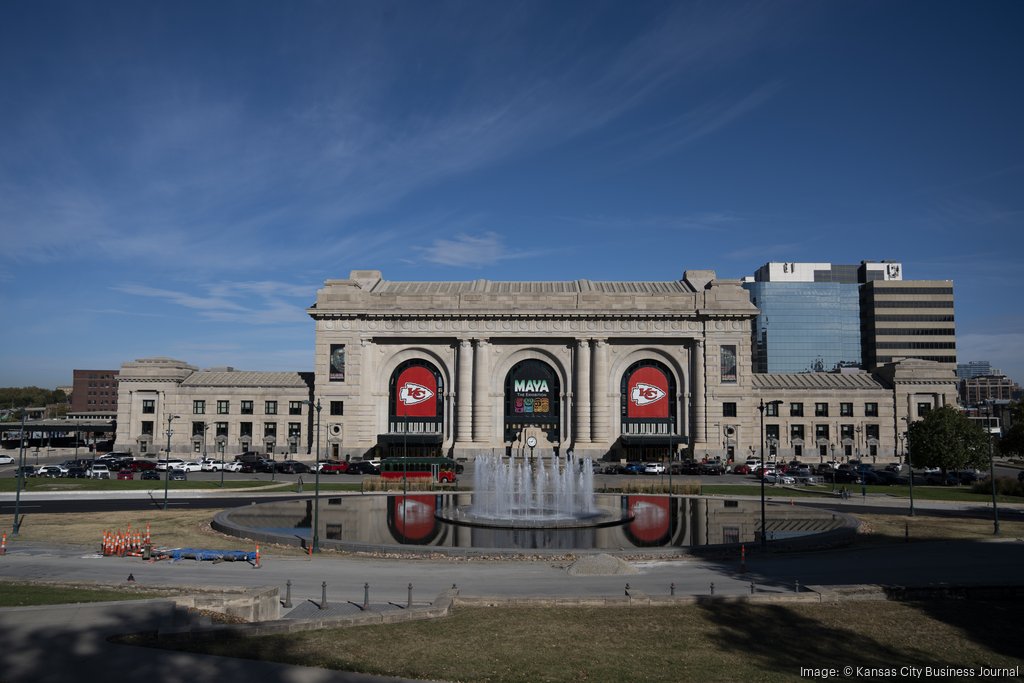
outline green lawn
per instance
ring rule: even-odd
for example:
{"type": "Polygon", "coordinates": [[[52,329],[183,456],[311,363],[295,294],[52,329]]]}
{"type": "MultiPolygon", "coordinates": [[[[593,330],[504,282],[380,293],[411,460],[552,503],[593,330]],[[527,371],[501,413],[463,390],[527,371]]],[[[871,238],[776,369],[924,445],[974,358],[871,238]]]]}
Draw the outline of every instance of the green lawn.
{"type": "Polygon", "coordinates": [[[122,589],[38,584],[0,581],[0,607],[13,607],[131,600],[165,597],[165,594],[137,590],[130,585],[122,589]]]}
{"type": "MultiPolygon", "coordinates": [[[[914,499],[971,502],[983,503],[991,501],[991,495],[975,493],[968,487],[950,487],[914,485],[914,499]]],[[[835,496],[831,484],[813,487],[793,488],[765,485],[766,496],[831,498],[835,496]]],[[[761,489],[759,485],[751,484],[723,485],[703,485],[700,492],[705,495],[736,495],[759,496],[761,489]]],[[[909,486],[896,486],[868,485],[865,490],[869,496],[885,495],[897,498],[909,498],[909,486]]],[[[837,493],[844,485],[848,491],[851,500],[861,497],[862,486],[856,484],[837,484],[835,489],[837,493]]],[[[1002,502],[1024,502],[1021,497],[998,495],[996,499],[1002,502]]]]}

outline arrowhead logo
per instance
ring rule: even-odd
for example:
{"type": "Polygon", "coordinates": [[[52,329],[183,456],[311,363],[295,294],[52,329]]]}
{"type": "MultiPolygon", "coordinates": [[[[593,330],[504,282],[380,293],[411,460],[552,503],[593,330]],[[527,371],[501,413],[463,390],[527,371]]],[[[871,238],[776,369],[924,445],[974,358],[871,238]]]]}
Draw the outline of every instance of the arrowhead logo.
{"type": "Polygon", "coordinates": [[[412,382],[406,382],[400,389],[399,394],[399,398],[404,405],[410,406],[422,403],[434,397],[435,393],[426,387],[412,382]]]}
{"type": "Polygon", "coordinates": [[[638,406],[647,406],[660,400],[666,396],[666,392],[659,387],[641,382],[639,382],[632,387],[630,398],[633,403],[638,406]]]}

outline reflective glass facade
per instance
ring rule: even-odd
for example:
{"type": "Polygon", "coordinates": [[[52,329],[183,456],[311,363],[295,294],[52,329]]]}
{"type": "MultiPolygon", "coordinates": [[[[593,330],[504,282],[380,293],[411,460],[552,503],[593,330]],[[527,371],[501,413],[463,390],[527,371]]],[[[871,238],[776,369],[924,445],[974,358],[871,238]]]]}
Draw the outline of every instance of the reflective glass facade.
{"type": "Polygon", "coordinates": [[[754,372],[786,372],[829,371],[839,366],[859,366],[861,362],[860,302],[857,284],[830,282],[747,282],[742,285],[750,292],[751,301],[761,310],[753,328],[754,372]]]}

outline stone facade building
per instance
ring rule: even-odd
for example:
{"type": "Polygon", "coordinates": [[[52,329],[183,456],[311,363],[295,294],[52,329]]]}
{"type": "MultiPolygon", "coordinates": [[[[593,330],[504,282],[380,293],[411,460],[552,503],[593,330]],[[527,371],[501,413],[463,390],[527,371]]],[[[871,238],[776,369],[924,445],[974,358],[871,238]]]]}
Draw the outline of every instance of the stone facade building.
{"type": "Polygon", "coordinates": [[[205,434],[223,438],[229,454],[241,449],[310,453],[316,446],[316,406],[320,406],[321,457],[339,459],[407,454],[469,457],[482,452],[591,457],[643,461],[686,456],[741,460],[760,451],[763,424],[767,447],[781,458],[824,459],[863,456],[889,460],[898,454],[899,434],[927,408],[957,402],[954,370],[933,362],[910,360],[885,365],[874,373],[753,373],[751,357],[751,325],[758,312],[738,280],[719,280],[713,271],[689,271],[675,281],[605,282],[586,280],[538,282],[398,282],[385,280],[378,270],[356,270],[346,279],[326,281],[308,312],[315,324],[314,373],[255,373],[219,370],[201,371],[178,360],[144,359],[122,366],[117,442],[152,452],[172,417],[171,450],[198,452],[205,434]]]}

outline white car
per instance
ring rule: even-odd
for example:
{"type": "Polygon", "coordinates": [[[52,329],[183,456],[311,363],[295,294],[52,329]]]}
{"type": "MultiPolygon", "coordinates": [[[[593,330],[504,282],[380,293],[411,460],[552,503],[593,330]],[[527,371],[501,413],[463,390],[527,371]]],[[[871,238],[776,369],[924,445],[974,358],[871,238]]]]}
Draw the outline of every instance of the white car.
{"type": "Polygon", "coordinates": [[[780,474],[772,472],[764,474],[764,479],[765,483],[792,485],[796,483],[796,479],[794,477],[784,474],[780,474]]]}
{"type": "MultiPolygon", "coordinates": [[[[200,461],[202,471],[220,471],[222,467],[222,463],[220,460],[216,460],[208,458],[200,461]]],[[[225,470],[226,468],[226,463],[225,464],[225,470]]]]}
{"type": "Polygon", "coordinates": [[[186,472],[198,472],[203,470],[203,465],[202,461],[192,461],[188,462],[182,462],[172,468],[177,469],[183,470],[186,472]]]}
{"type": "Polygon", "coordinates": [[[14,460],[11,456],[5,455],[0,455],[0,465],[9,464],[13,464],[14,460]]]}
{"type": "Polygon", "coordinates": [[[661,474],[665,473],[665,466],[661,463],[646,463],[644,466],[644,474],[661,474]]]}
{"type": "Polygon", "coordinates": [[[243,463],[238,461],[234,461],[232,462],[226,462],[223,467],[224,471],[231,472],[240,472],[242,467],[243,463]]]}
{"type": "Polygon", "coordinates": [[[94,462],[87,470],[87,475],[89,478],[102,479],[110,479],[110,471],[106,464],[94,462]]]}
{"type": "Polygon", "coordinates": [[[183,459],[174,458],[168,459],[157,460],[156,469],[160,471],[165,471],[169,469],[180,469],[184,463],[183,459]]]}

